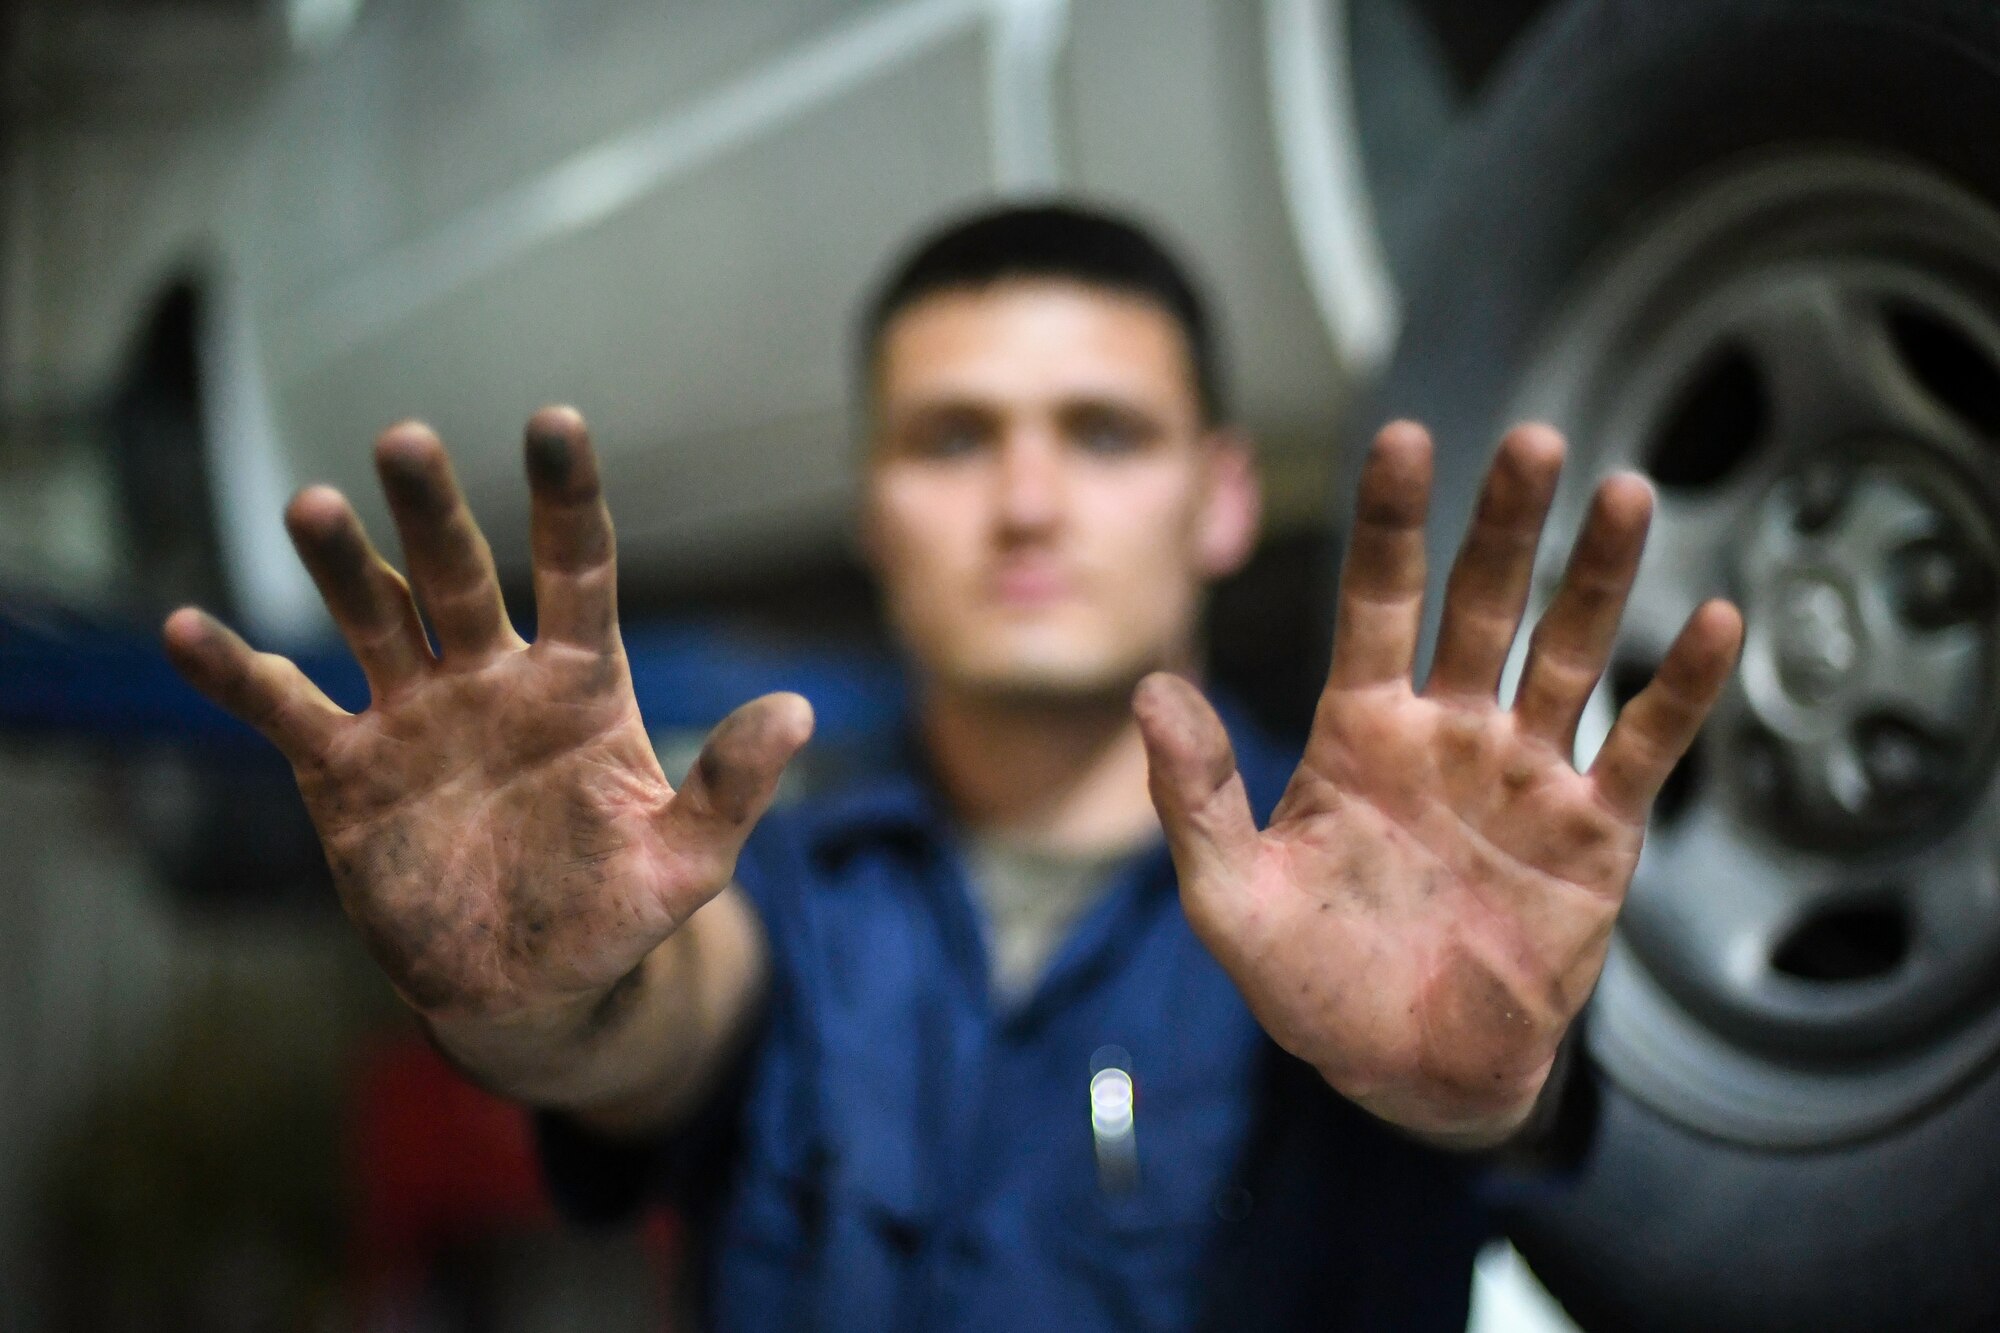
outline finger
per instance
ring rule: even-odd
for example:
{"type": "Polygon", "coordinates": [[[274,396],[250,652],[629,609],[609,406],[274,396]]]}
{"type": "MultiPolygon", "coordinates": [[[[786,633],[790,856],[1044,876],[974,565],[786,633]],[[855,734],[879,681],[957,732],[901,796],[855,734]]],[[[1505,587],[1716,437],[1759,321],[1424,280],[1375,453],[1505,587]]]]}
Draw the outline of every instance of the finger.
{"type": "Polygon", "coordinates": [[[1455,561],[1447,583],[1437,649],[1427,687],[1427,693],[1494,698],[1530,592],[1536,550],[1561,469],[1564,438],[1548,426],[1532,424],[1516,427],[1503,440],[1480,495],[1468,533],[1455,561]]]}
{"type": "Polygon", "coordinates": [[[1409,676],[1419,636],[1425,574],[1424,530],[1431,480],[1431,443],[1422,426],[1400,420],[1385,427],[1378,435],[1363,466],[1353,526],[1342,572],[1330,685],[1361,688],[1409,676]]]}
{"type": "Polygon", "coordinates": [[[1150,792],[1168,841],[1183,892],[1194,896],[1240,880],[1254,859],[1258,833],[1228,735],[1213,708],[1194,685],[1179,676],[1155,672],[1142,681],[1134,695],[1134,708],[1146,749],[1150,792]]]}
{"type": "Polygon", "coordinates": [[[1606,803],[1636,822],[1643,821],[1662,785],[1691,744],[1725,685],[1740,650],[1743,631],[1741,614],[1733,604],[1716,598],[1697,608],[1679,633],[1651,682],[1622,709],[1589,773],[1606,803]]]}
{"type": "Polygon", "coordinates": [[[1620,473],[1600,483],[1557,592],[1533,634],[1514,707],[1520,727],[1571,753],[1580,715],[1608,661],[1624,606],[1636,573],[1652,511],[1652,492],[1648,483],[1635,473],[1620,473]]]}
{"type": "Polygon", "coordinates": [[[459,490],[445,450],[435,434],[418,422],[403,422],[382,433],[376,444],[376,465],[403,543],[415,592],[436,633],[444,658],[478,660],[522,643],[507,620],[491,552],[459,490]]]}
{"type": "Polygon", "coordinates": [[[532,502],[531,541],[539,636],[608,650],[615,642],[616,622],[614,538],[608,508],[602,497],[596,461],[582,416],[570,407],[548,407],[536,413],[527,426],[525,447],[532,502]]]}
{"type": "Polygon", "coordinates": [[[182,607],[167,618],[161,632],[168,658],[191,684],[218,706],[257,729],[297,767],[322,757],[340,727],[350,718],[288,659],[275,654],[257,652],[222,623],[195,607],[182,607]]]}
{"type": "Polygon", "coordinates": [[[724,718],[710,733],[682,785],[661,817],[663,835],[696,865],[713,868],[718,889],[752,828],[769,805],[785,767],[811,736],[814,722],[812,707],[801,695],[775,692],[746,703],[724,718]]]}
{"type": "Polygon", "coordinates": [[[373,695],[378,699],[420,676],[433,659],[414,603],[405,580],[376,552],[348,501],[331,487],[317,486],[303,489],[286,508],[285,522],[294,544],[342,634],[366,675],[373,695]]]}

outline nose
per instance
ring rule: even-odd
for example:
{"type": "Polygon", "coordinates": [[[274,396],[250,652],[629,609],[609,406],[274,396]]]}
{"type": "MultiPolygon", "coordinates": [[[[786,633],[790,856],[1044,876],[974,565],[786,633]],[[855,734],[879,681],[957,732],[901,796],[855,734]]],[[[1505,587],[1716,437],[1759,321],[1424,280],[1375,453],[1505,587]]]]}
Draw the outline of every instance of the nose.
{"type": "Polygon", "coordinates": [[[1059,443],[1042,431],[1022,430],[1011,433],[1000,450],[997,474],[997,514],[1002,530],[1019,535],[1036,532],[1052,527],[1061,514],[1064,484],[1059,443]]]}

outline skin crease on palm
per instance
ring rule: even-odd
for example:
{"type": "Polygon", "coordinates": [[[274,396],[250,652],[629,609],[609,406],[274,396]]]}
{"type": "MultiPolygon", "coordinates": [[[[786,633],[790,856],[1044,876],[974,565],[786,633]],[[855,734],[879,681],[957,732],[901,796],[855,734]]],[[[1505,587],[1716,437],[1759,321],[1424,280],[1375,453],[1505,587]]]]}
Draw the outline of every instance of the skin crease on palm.
{"type": "MultiPolygon", "coordinates": [[[[1698,607],[1649,686],[1627,705],[1587,773],[1570,765],[1578,716],[1605,663],[1643,540],[1652,493],[1629,473],[1601,483],[1558,596],[1535,630],[1514,706],[1496,698],[1564,448],[1553,430],[1523,425],[1503,440],[1449,586],[1435,665],[1421,691],[1410,680],[1422,610],[1430,441],[1410,422],[1385,427],[1367,458],[1345,566],[1332,669],[1301,764],[1268,829],[1255,827],[1220,721],[1192,682],[1203,589],[1248,558],[1258,519],[1257,479],[1242,441],[1203,424],[1178,326],[1141,298],[1038,279],[931,294],[892,319],[878,360],[860,536],[912,665],[923,732],[945,792],[966,820],[1074,850],[1126,845],[1165,828],[1190,921],[1273,1037],[1363,1106],[1410,1131],[1468,1148],[1501,1141],[1531,1109],[1563,1033],[1595,984],[1655,794],[1723,687],[1741,638],[1740,616],[1725,602],[1698,607]]],[[[434,435],[411,422],[384,432],[376,456],[408,557],[409,584],[373,550],[344,498],[321,486],[301,492],[286,514],[296,544],[368,675],[374,702],[349,717],[296,672],[192,608],[167,620],[168,653],[197,686],[266,733],[292,760],[349,912],[402,995],[428,1017],[563,1036],[616,1023],[623,987],[727,881],[741,843],[812,724],[797,695],[753,700],[719,726],[678,794],[652,759],[616,631],[612,534],[580,417],[546,408],[527,429],[539,641],[524,645],[507,624],[487,552],[434,435]],[[442,646],[436,659],[421,635],[420,603],[442,646]]],[[[523,1073],[508,1085],[530,1097],[542,1086],[523,1073]]]]}

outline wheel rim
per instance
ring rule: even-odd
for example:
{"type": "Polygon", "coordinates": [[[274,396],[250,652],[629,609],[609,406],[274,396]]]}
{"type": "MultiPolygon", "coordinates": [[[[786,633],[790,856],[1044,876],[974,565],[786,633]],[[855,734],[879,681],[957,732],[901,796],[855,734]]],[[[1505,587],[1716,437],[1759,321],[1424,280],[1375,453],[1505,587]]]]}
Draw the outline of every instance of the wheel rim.
{"type": "MultiPolygon", "coordinates": [[[[1743,668],[1661,801],[1591,1014],[1592,1050],[1608,1073],[1635,1095],[1684,1124],[1740,1142],[1801,1148],[1879,1133],[1948,1092],[2000,1050],[2000,792],[1994,759],[2000,746],[2000,215],[1927,171],[1881,158],[1802,153],[1739,165],[1692,192],[1593,264],[1534,359],[1510,416],[1550,419],[1570,432],[1576,453],[1552,526],[1574,531],[1594,476],[1614,467],[1640,467],[1659,489],[1656,522],[1611,670],[1584,722],[1578,759],[1588,762],[1620,699],[1645,682],[1687,613],[1706,595],[1732,594],[1747,613],[1743,668]]],[[[1546,602],[1565,552],[1544,551],[1537,598],[1546,602]]]]}

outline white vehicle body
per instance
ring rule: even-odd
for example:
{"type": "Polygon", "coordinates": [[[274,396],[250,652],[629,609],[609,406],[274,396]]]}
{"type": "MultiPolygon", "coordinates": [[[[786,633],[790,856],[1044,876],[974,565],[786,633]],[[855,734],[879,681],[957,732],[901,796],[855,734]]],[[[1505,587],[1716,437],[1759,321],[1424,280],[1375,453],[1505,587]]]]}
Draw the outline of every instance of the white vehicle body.
{"type": "Polygon", "coordinates": [[[516,445],[520,421],[542,401],[574,401],[592,418],[612,484],[628,578],[689,582],[825,550],[842,539],[852,482],[851,322],[857,302],[896,246],[943,215],[994,197],[1073,191],[1149,218],[1192,258],[1223,306],[1231,378],[1245,419],[1265,443],[1281,521],[1324,509],[1335,418],[1351,378],[1386,354],[1394,312],[1359,173],[1338,0],[786,0],[785,4],[502,1],[294,3],[224,37],[145,45],[136,72],[111,57],[115,13],[50,6],[30,11],[28,57],[97,89],[110,111],[26,118],[15,146],[5,320],[8,392],[75,399],[103,393],[125,372],[135,332],[171,286],[190,283],[197,298],[207,466],[229,590],[244,620],[282,638],[316,628],[314,604],[277,519],[288,491],[313,479],[338,484],[380,523],[366,444],[379,427],[422,415],[447,439],[505,571],[524,568],[526,522],[516,445]]]}

